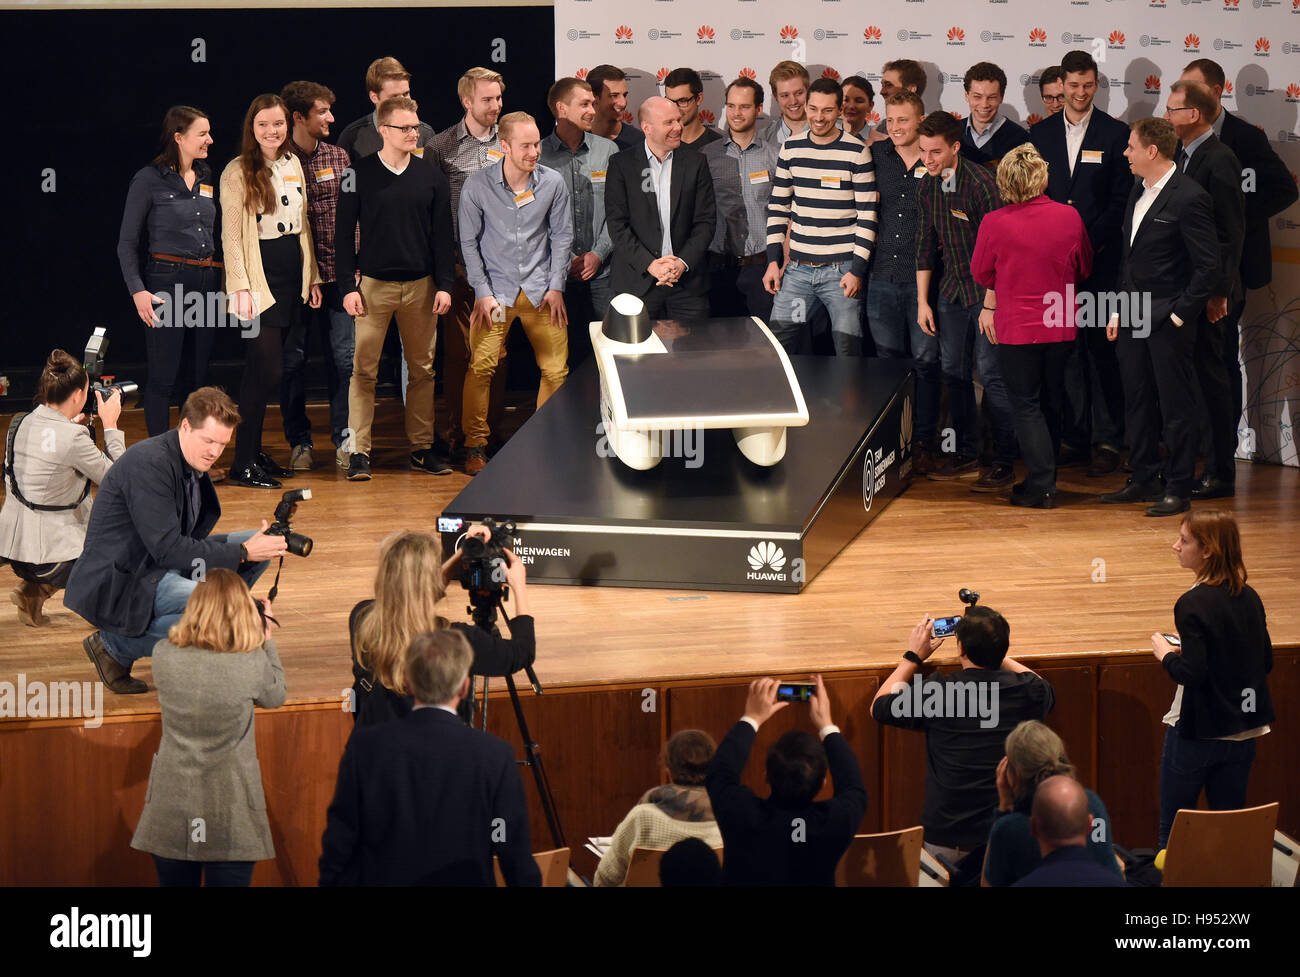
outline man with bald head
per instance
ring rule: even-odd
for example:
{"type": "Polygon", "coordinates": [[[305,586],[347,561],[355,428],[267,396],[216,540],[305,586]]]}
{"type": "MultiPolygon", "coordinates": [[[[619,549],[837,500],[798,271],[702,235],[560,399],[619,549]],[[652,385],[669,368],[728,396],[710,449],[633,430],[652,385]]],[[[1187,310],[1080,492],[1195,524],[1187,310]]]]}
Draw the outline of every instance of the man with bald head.
{"type": "Polygon", "coordinates": [[[699,152],[680,152],[682,132],[680,108],[667,98],[656,96],[642,102],[637,117],[646,143],[627,149],[611,157],[606,183],[606,220],[614,251],[611,257],[611,293],[630,293],[644,300],[651,318],[702,319],[709,316],[707,254],[716,224],[715,198],[708,163],[699,152]]]}
{"type": "Polygon", "coordinates": [[[1115,887],[1127,885],[1120,877],[1099,866],[1087,849],[1087,840],[1093,826],[1085,791],[1077,781],[1067,775],[1056,775],[1043,780],[1035,791],[1030,822],[1031,832],[1038,843],[1043,860],[1039,867],[1018,881],[1013,886],[1035,887],[1056,886],[1115,887]]]}

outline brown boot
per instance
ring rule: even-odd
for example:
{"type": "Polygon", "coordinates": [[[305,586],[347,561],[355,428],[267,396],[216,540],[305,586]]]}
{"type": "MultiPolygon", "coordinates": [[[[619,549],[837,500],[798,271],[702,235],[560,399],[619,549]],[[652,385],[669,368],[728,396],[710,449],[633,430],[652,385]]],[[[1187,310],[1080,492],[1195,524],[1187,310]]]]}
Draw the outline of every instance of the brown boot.
{"type": "Polygon", "coordinates": [[[44,602],[54,591],[54,588],[22,580],[10,594],[10,600],[17,608],[20,620],[29,627],[45,626],[50,620],[40,612],[44,602]]]}
{"type": "Polygon", "coordinates": [[[109,653],[103,643],[99,632],[95,631],[83,641],[83,648],[105,685],[112,691],[119,694],[138,694],[148,691],[148,686],[143,682],[130,676],[130,669],[119,664],[109,653]]]}

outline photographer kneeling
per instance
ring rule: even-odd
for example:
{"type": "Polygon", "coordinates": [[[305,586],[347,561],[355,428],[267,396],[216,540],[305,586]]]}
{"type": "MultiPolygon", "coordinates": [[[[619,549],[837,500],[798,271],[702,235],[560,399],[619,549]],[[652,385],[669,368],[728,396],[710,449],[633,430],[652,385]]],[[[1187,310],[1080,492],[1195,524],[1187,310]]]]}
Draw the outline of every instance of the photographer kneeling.
{"type": "MultiPolygon", "coordinates": [[[[460,571],[461,554],[459,549],[444,563],[440,537],[429,532],[399,531],[382,542],[375,581],[375,599],[358,602],[351,612],[349,623],[353,661],[354,722],[359,728],[406,716],[413,706],[405,678],[407,648],[419,634],[451,627],[463,632],[475,654],[469,675],[503,676],[530,666],[536,657],[534,619],[529,613],[524,564],[509,550],[504,550],[505,580],[513,595],[514,615],[509,620],[511,638],[504,638],[467,623],[451,623],[437,613],[437,606],[460,571]]],[[[486,527],[475,524],[466,534],[488,541],[490,534],[486,527]]],[[[460,713],[468,722],[472,708],[472,695],[461,702],[460,713]]]]}
{"type": "Polygon", "coordinates": [[[179,619],[193,590],[212,568],[235,570],[250,587],[264,573],[270,559],[287,551],[283,536],[266,536],[267,521],[260,530],[209,536],[220,516],[220,504],[208,473],[232,437],[240,418],[231,398],[220,388],[202,387],[186,399],[177,428],[134,445],[104,478],[87,529],[84,550],[69,578],[64,604],[98,628],[82,644],[106,686],[116,693],[142,693],[148,686],[129,675],[135,659],[151,656],[154,646],[179,619]]]}
{"type": "Polygon", "coordinates": [[[0,514],[0,557],[10,562],[20,582],[10,595],[24,624],[34,627],[49,623],[40,611],[46,599],[66,585],[75,560],[81,555],[92,508],[91,483],[99,484],[125,449],[125,439],[117,424],[121,409],[121,396],[116,390],[106,399],[97,392],[98,415],[103,423],[107,453],[99,451],[83,412],[89,393],[89,376],[81,364],[68,353],[58,348],[51,353],[38,382],[34,411],[15,417],[8,431],[5,458],[6,496],[0,514]]]}

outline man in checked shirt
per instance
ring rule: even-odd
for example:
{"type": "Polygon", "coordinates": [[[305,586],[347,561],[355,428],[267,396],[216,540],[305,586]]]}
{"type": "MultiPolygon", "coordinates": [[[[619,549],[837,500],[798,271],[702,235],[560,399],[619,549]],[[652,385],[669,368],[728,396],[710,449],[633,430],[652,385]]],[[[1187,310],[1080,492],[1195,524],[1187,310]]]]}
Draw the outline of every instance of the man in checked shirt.
{"type": "MultiPolygon", "coordinates": [[[[925,118],[919,130],[922,161],[927,171],[920,189],[916,265],[919,326],[930,336],[938,335],[941,369],[947,389],[956,438],[955,453],[927,477],[940,481],[976,478],[972,491],[995,492],[1012,485],[1017,447],[1013,412],[994,344],[993,318],[996,296],[975,283],[969,267],[981,219],[1001,204],[995,179],[987,169],[960,157],[962,124],[949,113],[938,109],[925,118]],[[971,368],[978,368],[993,433],[994,467],[979,476],[979,421],[971,368]],[[944,258],[937,315],[928,302],[937,247],[942,246],[944,258]]],[[[940,449],[949,450],[945,438],[940,449]]]]}
{"type": "MultiPolygon", "coordinates": [[[[442,169],[450,184],[454,242],[459,242],[459,199],[468,176],[502,160],[504,153],[499,141],[497,121],[501,112],[505,84],[502,74],[483,67],[475,67],[467,70],[458,82],[457,93],[465,113],[462,120],[435,135],[428,145],[434,163],[442,169]]],[[[462,414],[464,384],[470,361],[470,322],[475,300],[474,290],[467,281],[464,259],[458,245],[451,309],[443,318],[442,340],[444,351],[442,363],[447,423],[446,437],[450,457],[457,462],[464,456],[465,436],[462,414]]],[[[498,438],[504,416],[505,398],[505,369],[497,369],[492,379],[487,419],[489,428],[498,438]]],[[[504,358],[506,349],[503,343],[499,354],[504,358]]]]}

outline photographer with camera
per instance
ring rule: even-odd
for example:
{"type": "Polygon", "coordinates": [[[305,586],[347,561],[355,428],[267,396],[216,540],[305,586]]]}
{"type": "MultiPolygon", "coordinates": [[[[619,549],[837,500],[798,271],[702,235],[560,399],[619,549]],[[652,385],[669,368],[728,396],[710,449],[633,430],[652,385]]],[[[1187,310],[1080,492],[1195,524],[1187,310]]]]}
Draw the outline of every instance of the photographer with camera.
{"type": "Polygon", "coordinates": [[[240,417],[231,398],[218,387],[202,387],[185,399],[178,428],[134,445],[104,478],[87,529],[84,549],[69,578],[65,604],[99,629],[86,638],[82,645],[106,686],[115,693],[142,693],[148,686],[129,675],[135,659],[151,656],[154,646],[179,619],[191,592],[212,568],[236,570],[250,588],[267,568],[269,560],[287,551],[285,536],[267,534],[268,523],[263,521],[261,530],[209,535],[220,517],[220,503],[208,473],[232,438],[240,417]]]}
{"type": "MultiPolygon", "coordinates": [[[[536,653],[533,617],[530,613],[523,563],[508,549],[502,549],[504,583],[513,594],[514,614],[510,619],[510,639],[471,624],[449,622],[436,610],[449,584],[460,576],[462,568],[461,548],[444,562],[440,537],[432,533],[408,530],[395,533],[382,542],[373,599],[361,601],[353,608],[349,621],[354,673],[353,700],[355,725],[367,726],[406,716],[413,706],[405,678],[407,648],[422,633],[454,627],[467,637],[474,654],[470,675],[505,676],[532,665],[536,653]]],[[[486,526],[476,524],[468,529],[464,540],[474,539],[488,545],[492,534],[486,526]]],[[[469,721],[473,703],[467,698],[460,703],[460,716],[469,721]]]]}
{"type": "Polygon", "coordinates": [[[117,428],[122,399],[115,390],[106,399],[97,392],[95,396],[104,430],[106,453],[99,451],[83,410],[89,397],[90,379],[84,367],[66,352],[58,348],[51,353],[38,381],[33,412],[16,415],[10,425],[6,442],[4,478],[6,494],[0,514],[0,557],[10,562],[20,582],[10,595],[24,624],[34,627],[49,623],[40,610],[50,596],[66,585],[74,562],[81,554],[92,507],[91,484],[99,484],[125,449],[124,434],[117,428]]]}

